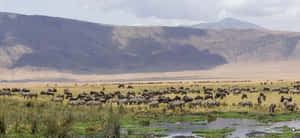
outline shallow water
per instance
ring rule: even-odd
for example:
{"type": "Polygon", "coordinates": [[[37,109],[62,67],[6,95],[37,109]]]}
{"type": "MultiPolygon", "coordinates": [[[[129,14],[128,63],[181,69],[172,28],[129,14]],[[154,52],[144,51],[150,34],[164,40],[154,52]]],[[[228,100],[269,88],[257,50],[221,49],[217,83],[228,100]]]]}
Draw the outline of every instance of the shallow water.
{"type": "Polygon", "coordinates": [[[263,124],[255,120],[243,119],[228,119],[218,118],[217,120],[212,122],[208,123],[204,121],[199,123],[207,123],[207,125],[191,125],[188,123],[176,123],[172,124],[168,123],[163,123],[158,125],[152,126],[150,127],[162,127],[169,128],[169,131],[164,131],[161,133],[165,133],[169,135],[169,136],[165,138],[171,138],[175,136],[195,136],[192,132],[193,130],[202,129],[222,129],[226,127],[233,128],[236,130],[227,137],[232,138],[237,138],[237,137],[241,138],[246,137],[246,134],[253,132],[257,132],[276,133],[280,133],[280,130],[276,129],[276,127],[280,127],[287,126],[291,128],[299,129],[300,127],[300,120],[290,121],[285,122],[269,123],[263,124]],[[177,127],[181,127],[184,129],[177,129],[177,127]]]}

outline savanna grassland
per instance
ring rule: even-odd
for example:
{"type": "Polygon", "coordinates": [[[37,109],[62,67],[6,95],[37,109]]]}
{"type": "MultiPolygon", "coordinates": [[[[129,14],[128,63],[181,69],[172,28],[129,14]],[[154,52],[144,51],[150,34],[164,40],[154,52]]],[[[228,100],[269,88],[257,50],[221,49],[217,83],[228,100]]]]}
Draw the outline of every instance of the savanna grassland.
{"type": "MultiPolygon", "coordinates": [[[[274,122],[294,120],[300,117],[300,113],[296,110],[292,111],[288,110],[281,100],[281,96],[290,97],[296,105],[300,105],[300,94],[292,94],[294,86],[298,84],[294,81],[266,81],[262,82],[254,81],[230,81],[225,82],[217,81],[180,81],[176,82],[163,82],[123,83],[125,87],[118,88],[119,83],[55,83],[21,84],[0,84],[1,94],[0,99],[0,136],[30,137],[78,137],[82,136],[97,137],[113,136],[120,137],[159,137],[168,136],[161,131],[167,131],[167,128],[159,127],[147,127],[164,122],[170,123],[183,122],[187,122],[191,124],[206,120],[209,121],[219,118],[235,118],[254,119],[263,122],[274,122]],[[203,92],[210,87],[214,99],[200,99],[202,104],[194,107],[189,106],[196,97],[205,97],[208,95],[203,92]],[[38,94],[37,98],[24,96],[24,92],[8,92],[11,94],[5,95],[5,88],[18,88],[21,90],[25,88],[31,91],[26,93],[38,94]],[[86,102],[70,105],[70,98],[67,99],[66,90],[71,93],[74,101],[86,100],[87,97],[93,97],[88,101],[98,101],[91,105],[86,102]],[[226,89],[229,93],[221,99],[215,97],[218,88],[226,89]],[[134,103],[120,102],[120,99],[134,99],[134,98],[147,99],[138,104],[133,100],[134,103]],[[161,96],[171,98],[180,97],[180,99],[164,102],[158,101],[161,96]],[[54,96],[50,95],[41,95],[40,92],[55,88],[54,96]],[[184,106],[170,108],[170,103],[175,103],[183,100],[184,106]],[[272,91],[272,89],[282,89],[283,87],[288,88],[290,92],[282,94],[277,91],[272,91]],[[232,88],[249,88],[249,90],[240,90],[240,94],[233,94],[232,88]],[[220,105],[204,105],[205,101],[218,101],[220,105]],[[265,99],[259,105],[257,100],[261,93],[265,94],[265,99]],[[274,113],[269,113],[269,108],[271,104],[277,104],[274,113]],[[249,101],[253,104],[250,106],[243,106],[239,103],[243,101],[249,101]],[[150,93],[155,91],[163,94],[149,94],[151,98],[146,98],[145,93],[150,93]],[[150,104],[157,100],[159,106],[150,108],[150,104]],[[192,97],[192,101],[184,101],[183,96],[192,97]],[[104,93],[99,95],[100,99],[90,92],[104,93]],[[75,99],[85,92],[85,97],[81,99],[75,99]],[[52,100],[62,95],[64,100],[52,100]],[[121,130],[125,128],[128,132],[125,134],[121,134],[121,130]],[[171,88],[175,91],[182,91],[183,93],[170,92],[171,88]],[[243,94],[247,95],[247,98],[241,99],[243,94]],[[270,87],[269,91],[263,90],[270,87]],[[112,95],[111,97],[106,95],[112,95]]],[[[217,136],[222,136],[234,130],[225,128],[224,130],[199,130],[194,133],[206,133],[209,137],[211,133],[220,132],[217,136]]]]}

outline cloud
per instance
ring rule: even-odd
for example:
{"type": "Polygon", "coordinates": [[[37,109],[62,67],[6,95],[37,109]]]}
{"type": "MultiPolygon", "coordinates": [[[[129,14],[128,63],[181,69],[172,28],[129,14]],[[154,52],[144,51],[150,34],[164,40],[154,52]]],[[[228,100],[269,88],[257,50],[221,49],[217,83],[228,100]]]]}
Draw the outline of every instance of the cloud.
{"type": "Polygon", "coordinates": [[[131,25],[138,26],[185,26],[197,24],[203,23],[203,21],[192,20],[182,19],[166,19],[154,17],[149,17],[145,18],[141,18],[137,19],[136,23],[131,25]]]}
{"type": "Polygon", "coordinates": [[[233,0],[229,0],[229,2],[223,2],[223,10],[233,15],[240,16],[260,17],[270,16],[274,16],[282,14],[299,14],[298,13],[300,1],[298,0],[250,0],[236,0],[238,1],[242,1],[236,6],[232,6],[228,5],[228,3],[233,0]],[[293,10],[292,13],[291,13],[291,9],[293,10]]]}
{"type": "MultiPolygon", "coordinates": [[[[103,11],[109,12],[118,10],[136,17],[136,24],[162,24],[166,25],[175,24],[181,24],[197,22],[210,22],[220,20],[226,17],[231,17],[253,22],[271,29],[280,29],[284,30],[289,29],[295,29],[300,30],[297,23],[300,21],[300,0],[98,0],[98,2],[101,6],[100,6],[103,11]],[[296,24],[289,24],[294,23],[296,24]]],[[[97,1],[97,0],[89,0],[92,1],[97,1]]]]}
{"type": "Polygon", "coordinates": [[[88,4],[92,6],[99,6],[100,9],[104,11],[108,11],[120,10],[134,15],[139,18],[145,18],[154,17],[164,19],[174,19],[197,20],[214,20],[222,18],[227,15],[232,15],[246,17],[244,16],[255,17],[261,17],[278,15],[288,13],[286,14],[298,15],[300,7],[299,8],[300,2],[299,0],[83,0],[88,4]]]}
{"type": "Polygon", "coordinates": [[[187,24],[203,22],[211,22],[220,20],[226,17],[231,17],[248,21],[273,29],[289,29],[300,28],[297,23],[300,22],[300,0],[42,0],[28,0],[24,1],[20,0],[0,0],[0,10],[2,11],[15,12],[29,14],[39,14],[71,18],[109,24],[128,25],[166,25],[187,24]]]}

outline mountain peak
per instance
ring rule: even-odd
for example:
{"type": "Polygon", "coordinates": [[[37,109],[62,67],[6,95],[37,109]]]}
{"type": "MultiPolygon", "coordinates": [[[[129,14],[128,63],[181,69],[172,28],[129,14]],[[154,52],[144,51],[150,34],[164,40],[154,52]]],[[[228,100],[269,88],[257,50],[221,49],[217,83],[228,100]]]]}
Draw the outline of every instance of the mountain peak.
{"type": "Polygon", "coordinates": [[[217,22],[207,23],[203,23],[191,26],[193,27],[191,28],[208,29],[264,29],[264,28],[255,24],[244,21],[243,21],[229,17],[227,18],[225,18],[217,22]]]}
{"type": "Polygon", "coordinates": [[[240,20],[229,17],[223,19],[219,22],[242,22],[240,20]]]}

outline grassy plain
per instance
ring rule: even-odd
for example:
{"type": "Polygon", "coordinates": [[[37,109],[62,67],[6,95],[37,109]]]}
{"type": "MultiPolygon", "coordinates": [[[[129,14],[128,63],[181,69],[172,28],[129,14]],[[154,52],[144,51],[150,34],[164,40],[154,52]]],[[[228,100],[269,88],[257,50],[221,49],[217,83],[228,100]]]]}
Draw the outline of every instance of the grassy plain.
{"type": "MultiPolygon", "coordinates": [[[[186,81],[182,82],[131,83],[125,85],[130,85],[134,87],[133,89],[121,89],[117,88],[117,84],[107,83],[71,83],[17,84],[1,84],[0,89],[5,88],[28,88],[34,93],[38,93],[41,91],[45,91],[50,88],[57,88],[57,94],[63,94],[63,89],[68,89],[76,95],[82,92],[100,91],[105,87],[105,93],[112,93],[119,90],[123,94],[129,91],[141,92],[145,89],[156,91],[162,91],[171,86],[178,88],[182,86],[186,88],[197,90],[201,90],[200,94],[188,92],[187,96],[194,97],[199,95],[204,96],[202,89],[203,86],[216,89],[220,87],[224,88],[237,87],[254,87],[259,91],[255,93],[243,92],[248,95],[247,101],[253,101],[254,107],[241,107],[237,104],[242,101],[241,95],[235,95],[231,94],[223,99],[218,99],[222,106],[210,108],[202,106],[195,108],[190,108],[186,105],[183,109],[167,110],[166,104],[160,104],[159,108],[149,109],[149,105],[145,104],[139,105],[124,105],[120,106],[116,104],[105,104],[97,106],[71,106],[67,105],[67,99],[62,103],[54,103],[50,102],[51,96],[40,96],[36,99],[28,100],[19,95],[9,97],[5,96],[0,96],[0,134],[4,136],[31,136],[42,137],[53,136],[60,137],[83,136],[100,136],[115,135],[120,136],[120,128],[127,128],[129,133],[139,131],[139,135],[148,136],[154,135],[159,136],[166,136],[160,131],[165,131],[166,128],[154,128],[150,129],[144,127],[163,122],[173,123],[180,122],[186,122],[193,123],[206,120],[214,120],[217,118],[236,118],[255,119],[262,122],[273,122],[294,120],[300,117],[300,113],[287,111],[280,102],[280,95],[293,97],[295,103],[300,105],[300,95],[286,94],[278,94],[278,92],[263,92],[264,87],[278,88],[282,86],[290,86],[295,81],[279,81],[267,82],[267,85],[261,85],[261,82],[255,81],[237,81],[225,82],[217,81],[213,82],[201,81],[186,81]],[[267,98],[261,105],[257,105],[257,98],[260,92],[264,93],[267,98]],[[273,103],[277,104],[276,113],[268,113],[268,106],[273,103]]],[[[129,134],[127,135],[122,135],[122,137],[133,137],[134,135],[129,134]]],[[[174,94],[168,94],[167,96],[172,97],[177,96],[174,94]]]]}

